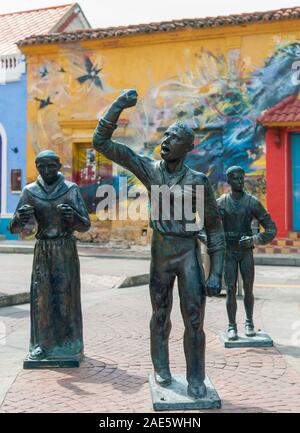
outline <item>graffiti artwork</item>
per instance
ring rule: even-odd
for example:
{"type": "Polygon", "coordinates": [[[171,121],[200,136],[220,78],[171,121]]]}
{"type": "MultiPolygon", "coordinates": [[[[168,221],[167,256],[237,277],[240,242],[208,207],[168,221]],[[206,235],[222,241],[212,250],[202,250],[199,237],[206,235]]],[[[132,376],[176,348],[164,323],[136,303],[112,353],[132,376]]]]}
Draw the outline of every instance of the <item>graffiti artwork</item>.
{"type": "MultiPolygon", "coordinates": [[[[187,156],[187,164],[192,168],[208,175],[215,190],[219,192],[224,191],[226,169],[233,165],[240,165],[246,172],[246,186],[264,202],[265,197],[265,162],[264,127],[256,122],[257,117],[265,110],[290,95],[296,95],[299,91],[299,80],[293,79],[294,70],[293,65],[300,57],[300,41],[283,41],[277,38],[273,43],[273,50],[263,64],[256,67],[251,58],[242,58],[239,49],[231,49],[226,54],[204,49],[194,52],[185,48],[186,63],[184,72],[179,72],[172,77],[149,84],[147,91],[139,103],[135,112],[130,113],[123,126],[118,131],[122,139],[139,152],[159,158],[157,143],[159,138],[168,125],[179,119],[190,124],[196,132],[196,148],[187,156]]],[[[29,134],[35,154],[45,148],[50,148],[59,153],[64,161],[64,169],[68,177],[78,181],[78,164],[72,155],[72,138],[58,126],[62,116],[72,119],[94,119],[94,113],[100,110],[100,116],[120,89],[109,85],[111,77],[106,70],[106,65],[110,60],[97,51],[86,50],[77,45],[67,48],[61,47],[59,56],[41,58],[39,64],[31,64],[29,72],[29,134]]],[[[106,180],[114,178],[112,168],[107,169],[107,162],[100,162],[98,169],[107,172],[106,180]]],[[[96,185],[99,180],[89,174],[90,184],[96,185]]],[[[137,182],[127,172],[129,186],[137,182]]],[[[124,171],[119,168],[118,175],[124,175],[124,171]]],[[[96,163],[93,159],[89,169],[96,163]]],[[[93,158],[92,153],[87,159],[93,158]]]]}

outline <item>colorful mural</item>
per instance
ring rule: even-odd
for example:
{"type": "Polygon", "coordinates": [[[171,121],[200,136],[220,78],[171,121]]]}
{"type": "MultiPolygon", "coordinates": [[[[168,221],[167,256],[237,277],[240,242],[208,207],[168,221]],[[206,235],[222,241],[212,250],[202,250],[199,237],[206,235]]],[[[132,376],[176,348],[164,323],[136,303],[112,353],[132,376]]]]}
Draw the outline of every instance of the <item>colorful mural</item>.
{"type": "MultiPolygon", "coordinates": [[[[263,199],[265,194],[265,167],[264,128],[256,122],[256,118],[266,109],[290,95],[299,94],[299,85],[291,78],[294,72],[292,65],[300,56],[300,42],[281,39],[277,37],[273,39],[273,47],[263,62],[256,66],[254,57],[241,55],[241,48],[223,50],[202,48],[183,48],[184,65],[179,64],[173,65],[173,74],[154,81],[150,61],[139,65],[148,81],[143,90],[137,107],[129,112],[116,133],[119,138],[140,152],[159,158],[159,138],[168,125],[177,120],[185,121],[191,124],[196,133],[196,146],[187,159],[188,166],[207,174],[217,192],[224,191],[225,171],[231,165],[241,165],[246,171],[248,189],[263,199]]],[[[72,134],[61,128],[61,120],[68,119],[73,122],[94,119],[96,113],[100,115],[122,88],[131,87],[135,76],[127,77],[120,68],[120,79],[115,79],[112,70],[119,73],[109,52],[98,49],[88,49],[76,44],[59,47],[58,54],[39,55],[36,62],[29,62],[29,94],[28,123],[30,144],[35,154],[44,148],[52,148],[60,154],[64,163],[64,171],[68,177],[78,181],[78,162],[73,158],[76,154],[72,134]]],[[[121,168],[117,173],[111,170],[104,161],[109,173],[105,180],[113,182],[113,175],[125,174],[121,168]]],[[[127,172],[130,185],[137,182],[127,172]]],[[[96,185],[98,181],[91,178],[89,183],[96,185]]],[[[29,170],[29,181],[35,174],[29,170]]]]}
{"type": "MultiPolygon", "coordinates": [[[[187,162],[193,169],[202,171],[208,175],[215,189],[226,180],[225,172],[230,165],[242,165],[248,176],[248,187],[254,194],[265,195],[264,128],[255,121],[262,111],[275,104],[290,95],[296,95],[299,91],[299,85],[292,79],[294,72],[292,65],[300,56],[300,43],[294,43],[278,44],[273,54],[266,60],[264,65],[250,73],[246,72],[246,66],[240,55],[240,50],[236,49],[229,51],[227,56],[213,53],[204,49],[196,54],[197,58],[196,68],[173,80],[167,80],[152,88],[144,99],[139,115],[146,141],[151,141],[152,137],[171,123],[179,120],[188,122],[195,129],[197,137],[195,149],[188,155],[187,162]],[[251,176],[255,176],[255,181],[251,180],[251,176]]],[[[156,148],[157,155],[160,150],[156,148]]]]}
{"type": "Polygon", "coordinates": [[[65,112],[69,113],[71,108],[73,117],[83,119],[90,118],[90,111],[97,113],[101,107],[105,106],[108,102],[104,95],[111,91],[105,83],[105,78],[100,76],[100,72],[103,66],[103,59],[101,55],[94,63],[89,52],[76,45],[67,54],[52,59],[47,56],[39,59],[40,63],[30,65],[29,73],[31,85],[28,93],[29,105],[29,132],[35,154],[46,147],[50,147],[66,158],[64,163],[69,169],[71,165],[71,155],[68,147],[71,143],[68,136],[62,132],[59,122],[65,112]],[[86,110],[86,103],[88,99],[89,110],[86,110]],[[61,154],[66,150],[65,155],[61,154]]]}

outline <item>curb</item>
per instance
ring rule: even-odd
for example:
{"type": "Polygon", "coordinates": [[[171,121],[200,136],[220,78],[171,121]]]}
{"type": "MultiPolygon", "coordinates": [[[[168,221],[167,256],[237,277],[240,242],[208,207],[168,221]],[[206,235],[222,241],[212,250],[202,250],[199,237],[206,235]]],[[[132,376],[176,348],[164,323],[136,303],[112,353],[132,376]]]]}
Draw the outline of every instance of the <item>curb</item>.
{"type": "Polygon", "coordinates": [[[149,284],[149,274],[143,274],[139,275],[127,277],[118,285],[116,287],[120,289],[121,288],[125,288],[137,286],[145,285],[149,284]]]}
{"type": "MultiPolygon", "coordinates": [[[[129,254],[128,249],[120,249],[119,251],[111,250],[103,248],[103,252],[99,251],[99,247],[95,247],[78,245],[78,252],[79,256],[88,257],[110,258],[115,259],[144,260],[149,260],[151,257],[150,252],[139,252],[133,251],[129,254]],[[98,250],[97,252],[89,251],[94,248],[98,250]]],[[[254,256],[255,265],[280,266],[300,266],[300,255],[262,254],[254,256]]],[[[34,249],[34,245],[24,246],[26,245],[0,245],[0,254],[33,254],[34,249]]]]}
{"type": "Polygon", "coordinates": [[[30,302],[30,292],[21,292],[23,293],[12,294],[14,295],[9,295],[5,294],[0,296],[0,307],[6,307],[14,305],[24,304],[30,302]]]}
{"type": "Polygon", "coordinates": [[[13,245],[15,246],[7,245],[3,245],[1,246],[0,247],[0,253],[15,254],[32,254],[34,250],[34,246],[30,245],[31,246],[27,246],[21,245],[22,246],[13,245]]]}
{"type": "Polygon", "coordinates": [[[113,259],[117,259],[136,260],[150,260],[151,257],[150,254],[148,255],[139,256],[135,255],[119,255],[115,253],[109,254],[111,253],[86,253],[78,251],[78,255],[81,257],[91,257],[98,258],[113,259]]]}
{"type": "MultiPolygon", "coordinates": [[[[96,247],[88,247],[78,246],[78,256],[89,257],[109,258],[118,259],[125,259],[146,260],[150,260],[150,253],[141,253],[133,252],[128,254],[128,249],[120,250],[125,252],[124,253],[110,250],[106,249],[102,252],[98,250],[94,252],[92,251],[85,251],[85,250],[94,248],[96,247]]],[[[34,250],[34,245],[27,246],[21,245],[20,246],[14,245],[13,246],[9,245],[0,245],[0,254],[33,254],[34,250]]]]}
{"type": "Polygon", "coordinates": [[[264,256],[264,254],[263,254],[259,256],[254,256],[254,259],[255,265],[279,266],[300,266],[300,257],[285,256],[283,257],[276,257],[276,254],[273,254],[274,257],[268,256],[264,256]]]}

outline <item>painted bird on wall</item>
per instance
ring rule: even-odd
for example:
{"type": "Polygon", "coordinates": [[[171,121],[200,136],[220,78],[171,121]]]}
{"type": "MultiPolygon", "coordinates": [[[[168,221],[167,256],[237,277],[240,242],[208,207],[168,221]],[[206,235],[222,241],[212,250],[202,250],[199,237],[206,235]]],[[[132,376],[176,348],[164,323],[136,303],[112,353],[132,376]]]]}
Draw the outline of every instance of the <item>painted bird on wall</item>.
{"type": "Polygon", "coordinates": [[[39,102],[39,109],[42,109],[48,106],[49,105],[53,105],[53,103],[50,98],[50,96],[48,96],[44,99],[43,99],[36,97],[34,99],[39,102]]]}
{"type": "Polygon", "coordinates": [[[44,67],[40,69],[40,74],[41,78],[42,78],[46,77],[49,73],[48,69],[46,68],[48,67],[44,67]]]}
{"type": "Polygon", "coordinates": [[[82,84],[85,82],[90,80],[93,84],[102,89],[103,89],[103,85],[101,80],[99,76],[99,72],[103,69],[100,66],[99,68],[97,64],[94,65],[89,57],[86,56],[84,61],[84,65],[86,73],[86,74],[83,75],[78,77],[77,79],[80,84],[82,84]]]}

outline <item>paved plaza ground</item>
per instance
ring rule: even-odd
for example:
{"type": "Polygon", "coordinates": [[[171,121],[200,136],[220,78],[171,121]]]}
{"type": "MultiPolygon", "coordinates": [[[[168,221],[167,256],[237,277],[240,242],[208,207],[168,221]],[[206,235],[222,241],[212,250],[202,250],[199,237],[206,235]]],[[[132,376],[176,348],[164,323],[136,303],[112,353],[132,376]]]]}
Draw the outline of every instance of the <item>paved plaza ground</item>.
{"type": "MultiPolygon", "coordinates": [[[[149,322],[151,311],[148,287],[142,286],[118,289],[116,285],[126,276],[146,273],[149,268],[149,260],[81,257],[82,297],[84,324],[85,358],[79,369],[22,370],[22,362],[27,353],[29,337],[29,304],[0,308],[0,413],[21,412],[140,412],[149,413],[153,411],[147,375],[152,372],[149,336],[149,322]]],[[[205,326],[207,345],[206,354],[207,372],[222,399],[222,408],[214,412],[300,412],[300,267],[257,266],[255,292],[255,324],[273,338],[275,346],[270,348],[226,349],[220,343],[218,333],[226,328],[225,296],[207,299],[205,326]]],[[[1,254],[0,292],[27,291],[29,286],[32,254],[1,254]]],[[[185,362],[183,354],[183,322],[180,314],[178,294],[175,287],[172,317],[173,326],[170,339],[171,370],[175,373],[185,372],[185,362]]],[[[238,302],[238,323],[241,330],[244,319],[243,305],[241,298],[238,302]]]]}

